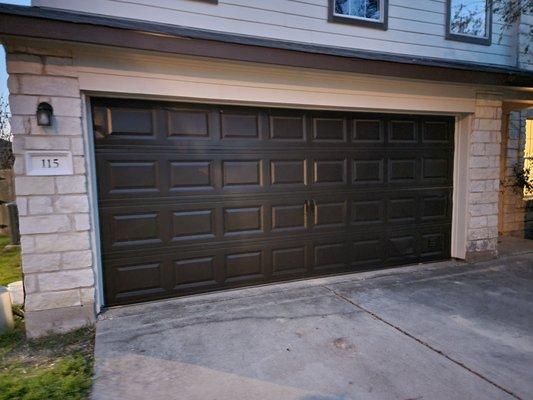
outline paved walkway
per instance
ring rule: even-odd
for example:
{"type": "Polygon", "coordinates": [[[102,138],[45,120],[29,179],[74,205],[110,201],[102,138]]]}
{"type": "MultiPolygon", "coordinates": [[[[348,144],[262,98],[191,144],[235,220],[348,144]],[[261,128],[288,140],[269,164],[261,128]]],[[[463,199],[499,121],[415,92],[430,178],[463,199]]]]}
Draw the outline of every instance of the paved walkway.
{"type": "Polygon", "coordinates": [[[473,265],[451,262],[253,288],[113,309],[103,314],[97,325],[96,350],[96,379],[93,394],[94,400],[112,399],[257,400],[438,399],[533,399],[533,252],[473,265]]]}

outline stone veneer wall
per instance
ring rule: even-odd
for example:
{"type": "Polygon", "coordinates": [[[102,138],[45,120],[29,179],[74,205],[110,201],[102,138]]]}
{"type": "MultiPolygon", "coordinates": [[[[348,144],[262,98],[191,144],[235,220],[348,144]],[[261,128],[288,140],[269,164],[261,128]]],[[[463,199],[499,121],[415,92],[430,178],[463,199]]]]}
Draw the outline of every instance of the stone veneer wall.
{"type": "Polygon", "coordinates": [[[533,109],[517,112],[511,112],[508,117],[508,127],[504,130],[505,134],[502,144],[502,162],[501,179],[500,208],[500,219],[499,230],[501,235],[508,236],[524,237],[525,232],[526,210],[526,203],[522,190],[516,188],[514,171],[515,165],[522,169],[524,165],[524,154],[526,134],[526,120],[533,118],[533,109]]]}
{"type": "Polygon", "coordinates": [[[467,237],[467,259],[474,259],[482,257],[493,256],[497,254],[498,229],[498,209],[500,174],[500,151],[502,102],[498,94],[478,93],[476,101],[476,110],[472,120],[472,129],[470,137],[469,162],[469,191],[467,237]]]}
{"type": "Polygon", "coordinates": [[[30,337],[40,336],[50,331],[64,331],[92,323],[95,315],[95,283],[90,235],[90,221],[84,143],[82,132],[82,105],[77,77],[70,54],[64,51],[7,45],[8,86],[11,94],[9,100],[12,114],[11,125],[14,136],[15,170],[15,189],[19,211],[23,268],[25,292],[26,330],[30,337]],[[73,153],[74,175],[51,177],[25,176],[24,154],[26,150],[69,150],[73,153]],[[53,127],[39,127],[36,123],[35,113],[38,103],[44,101],[49,102],[54,108],[53,127]]]}

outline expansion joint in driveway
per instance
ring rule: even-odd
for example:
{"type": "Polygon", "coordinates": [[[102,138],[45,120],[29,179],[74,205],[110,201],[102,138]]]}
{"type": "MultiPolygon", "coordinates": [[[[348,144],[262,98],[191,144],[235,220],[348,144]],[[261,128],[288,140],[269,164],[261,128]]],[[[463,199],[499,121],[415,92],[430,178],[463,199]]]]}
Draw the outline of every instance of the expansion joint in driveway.
{"type": "Polygon", "coordinates": [[[323,285],[321,286],[340,299],[354,306],[360,310],[368,314],[372,317],[387,325],[395,330],[408,337],[436,353],[444,357],[455,364],[475,375],[488,383],[501,390],[518,400],[522,400],[523,399],[516,394],[493,381],[459,361],[455,359],[424,341],[411,334],[400,327],[384,319],[375,313],[358,304],[330,287],[323,285]]]}

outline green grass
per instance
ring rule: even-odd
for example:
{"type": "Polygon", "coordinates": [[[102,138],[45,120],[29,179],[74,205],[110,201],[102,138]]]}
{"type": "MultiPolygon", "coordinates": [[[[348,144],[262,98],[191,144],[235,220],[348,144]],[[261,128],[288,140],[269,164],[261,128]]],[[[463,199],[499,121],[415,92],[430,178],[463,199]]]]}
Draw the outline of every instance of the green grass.
{"type": "MultiPolygon", "coordinates": [[[[0,400],[79,400],[86,399],[91,388],[92,380],[94,339],[94,328],[85,328],[62,335],[53,335],[37,340],[26,340],[24,332],[24,321],[17,316],[15,329],[0,336],[0,400]]],[[[20,260],[20,252],[16,250],[6,252],[2,249],[10,242],[8,237],[0,236],[0,285],[3,286],[21,279],[20,260]]]]}
{"type": "Polygon", "coordinates": [[[22,279],[21,270],[21,266],[20,251],[18,250],[4,251],[4,247],[10,243],[10,238],[6,236],[0,236],[0,286],[7,286],[9,283],[21,280],[22,279]]]}
{"type": "Polygon", "coordinates": [[[0,400],[39,400],[43,399],[54,400],[79,400],[87,398],[92,382],[94,330],[90,328],[85,328],[63,335],[53,335],[40,340],[28,341],[24,339],[23,324],[19,321],[15,330],[0,336],[0,400]]]}

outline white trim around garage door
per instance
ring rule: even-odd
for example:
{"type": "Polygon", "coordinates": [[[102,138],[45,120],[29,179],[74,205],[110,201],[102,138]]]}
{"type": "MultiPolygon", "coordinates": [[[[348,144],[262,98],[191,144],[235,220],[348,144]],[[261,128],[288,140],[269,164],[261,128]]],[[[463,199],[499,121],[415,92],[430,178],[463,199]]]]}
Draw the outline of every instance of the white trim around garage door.
{"type": "Polygon", "coordinates": [[[90,233],[91,247],[93,255],[93,269],[95,274],[96,306],[96,312],[99,313],[101,309],[105,304],[104,295],[103,268],[101,255],[100,240],[100,229],[98,205],[98,194],[95,153],[94,148],[93,126],[91,109],[90,98],[87,94],[82,93],[82,108],[83,114],[82,119],[87,177],[91,229],[90,233]]]}
{"type": "Polygon", "coordinates": [[[468,177],[464,173],[468,168],[468,153],[469,117],[464,117],[475,110],[475,88],[470,86],[373,77],[343,73],[262,65],[176,56],[164,56],[148,53],[117,50],[107,52],[100,49],[96,52],[91,47],[81,46],[75,52],[75,66],[79,75],[80,88],[84,95],[84,131],[92,227],[91,236],[97,286],[97,311],[104,305],[103,280],[100,245],[96,170],[89,98],[93,96],[144,99],[291,108],[392,113],[406,113],[452,115],[456,117],[452,235],[451,257],[464,258],[466,247],[466,214],[468,177]]]}
{"type": "Polygon", "coordinates": [[[453,191],[453,205],[452,224],[451,247],[451,256],[454,258],[465,259],[466,255],[468,212],[468,203],[469,190],[468,192],[469,172],[468,164],[469,160],[469,150],[471,119],[471,115],[463,115],[456,115],[454,149],[454,168],[453,191]]]}

